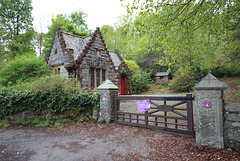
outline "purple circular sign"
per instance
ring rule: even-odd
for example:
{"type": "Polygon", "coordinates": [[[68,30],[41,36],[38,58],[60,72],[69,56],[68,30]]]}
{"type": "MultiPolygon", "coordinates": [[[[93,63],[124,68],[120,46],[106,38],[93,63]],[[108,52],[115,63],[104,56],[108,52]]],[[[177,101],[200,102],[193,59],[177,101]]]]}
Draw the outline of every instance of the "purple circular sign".
{"type": "Polygon", "coordinates": [[[204,108],[211,108],[211,102],[204,102],[204,108]]]}

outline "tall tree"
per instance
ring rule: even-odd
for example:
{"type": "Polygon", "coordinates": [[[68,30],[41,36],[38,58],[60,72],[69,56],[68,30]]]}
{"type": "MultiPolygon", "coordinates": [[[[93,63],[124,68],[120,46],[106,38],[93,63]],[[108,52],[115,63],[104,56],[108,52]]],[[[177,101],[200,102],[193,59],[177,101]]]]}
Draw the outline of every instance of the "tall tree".
{"type": "Polygon", "coordinates": [[[107,48],[110,50],[114,51],[116,48],[116,32],[115,32],[113,27],[109,25],[103,25],[101,28],[101,33],[102,35],[107,48]]]}
{"type": "Polygon", "coordinates": [[[32,9],[31,0],[1,0],[0,3],[0,20],[3,24],[6,31],[6,35],[3,36],[3,39],[7,48],[7,51],[8,59],[11,59],[16,56],[25,53],[30,53],[34,52],[34,46],[32,43],[32,41],[34,37],[34,30],[32,27],[32,23],[33,19],[31,13],[32,9]]]}
{"type": "Polygon", "coordinates": [[[121,17],[120,16],[118,21],[114,26],[114,27],[108,25],[104,25],[101,29],[101,32],[103,36],[104,42],[105,40],[106,45],[109,50],[117,50],[121,55],[124,59],[131,60],[135,58],[138,51],[136,48],[137,40],[135,40],[131,26],[132,24],[133,26],[132,19],[128,16],[125,15],[121,17]]]}
{"type": "Polygon", "coordinates": [[[43,50],[44,36],[46,34],[42,33],[36,33],[36,45],[39,51],[39,55],[44,56],[42,49],[43,50]]]}
{"type": "Polygon", "coordinates": [[[74,12],[68,16],[67,15],[59,14],[54,18],[52,18],[52,24],[48,27],[48,31],[49,30],[47,34],[45,34],[44,39],[43,45],[44,47],[43,52],[46,57],[49,54],[52,41],[56,27],[57,26],[59,26],[63,32],[64,31],[73,34],[81,36],[85,36],[88,35],[87,25],[85,23],[85,19],[86,15],[83,11],[79,10],[80,11],[74,12]]]}
{"type": "Polygon", "coordinates": [[[2,24],[0,22],[0,67],[2,67],[2,65],[6,59],[6,56],[4,43],[3,38],[5,35],[6,34],[4,28],[2,24]]]}
{"type": "Polygon", "coordinates": [[[68,17],[73,24],[75,25],[77,30],[83,31],[87,31],[88,29],[88,27],[86,23],[86,20],[85,20],[87,17],[88,16],[86,12],[85,14],[80,8],[78,11],[75,11],[71,13],[68,17]]]}
{"type": "Polygon", "coordinates": [[[141,1],[137,0],[133,0],[133,4],[128,6],[128,10],[130,14],[143,17],[141,20],[141,27],[140,32],[148,36],[149,39],[155,39],[155,42],[163,45],[166,56],[166,63],[170,66],[175,65],[183,71],[193,70],[197,65],[203,69],[211,70],[215,65],[216,57],[222,54],[231,52],[231,50],[236,49],[239,44],[235,39],[234,41],[227,39],[229,32],[229,25],[236,20],[239,14],[240,6],[240,0],[168,0],[164,1],[156,0],[145,0],[141,1]]]}

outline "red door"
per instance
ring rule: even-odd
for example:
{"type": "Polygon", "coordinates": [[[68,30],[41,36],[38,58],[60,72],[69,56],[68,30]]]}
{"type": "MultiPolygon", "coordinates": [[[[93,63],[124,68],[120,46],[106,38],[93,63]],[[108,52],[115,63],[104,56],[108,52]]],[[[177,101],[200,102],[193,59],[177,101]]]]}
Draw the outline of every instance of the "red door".
{"type": "Polygon", "coordinates": [[[121,95],[125,95],[126,93],[126,89],[125,76],[121,76],[121,95]]]}

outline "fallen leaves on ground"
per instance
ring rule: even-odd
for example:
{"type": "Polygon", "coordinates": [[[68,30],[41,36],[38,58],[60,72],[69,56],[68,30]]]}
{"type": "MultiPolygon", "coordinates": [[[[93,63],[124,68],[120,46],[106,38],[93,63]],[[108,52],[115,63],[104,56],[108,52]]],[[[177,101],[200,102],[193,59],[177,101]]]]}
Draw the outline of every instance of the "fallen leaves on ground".
{"type": "Polygon", "coordinates": [[[195,139],[188,136],[184,135],[161,131],[153,130],[137,127],[115,124],[114,123],[108,124],[103,124],[97,123],[92,119],[79,123],[77,121],[73,121],[69,123],[64,123],[65,126],[62,131],[54,130],[54,127],[41,128],[37,128],[34,126],[23,126],[15,125],[4,129],[17,128],[31,129],[40,132],[44,132],[48,133],[52,136],[57,135],[63,135],[67,136],[76,135],[85,135],[89,137],[100,138],[106,138],[106,141],[112,142],[114,140],[118,140],[119,145],[123,141],[124,145],[129,145],[125,142],[133,143],[134,142],[139,142],[150,149],[150,153],[144,154],[134,152],[134,146],[132,151],[126,152],[125,153],[119,152],[117,148],[106,152],[107,154],[111,156],[112,160],[129,160],[133,161],[144,160],[155,160],[153,161],[162,160],[197,160],[202,161],[211,160],[218,161],[216,160],[231,161],[240,161],[240,150],[232,148],[221,149],[213,148],[209,146],[196,144],[195,139]],[[147,138],[144,142],[142,138],[147,138]]]}

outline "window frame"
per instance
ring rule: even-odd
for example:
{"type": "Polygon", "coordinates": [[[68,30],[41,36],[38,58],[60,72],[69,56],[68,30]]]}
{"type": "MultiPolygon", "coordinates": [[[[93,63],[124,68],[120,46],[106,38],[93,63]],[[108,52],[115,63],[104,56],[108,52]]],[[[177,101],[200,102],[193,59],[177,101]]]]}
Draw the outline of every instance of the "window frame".
{"type": "Polygon", "coordinates": [[[107,79],[107,70],[98,68],[89,68],[89,87],[90,91],[92,89],[98,88],[97,87],[103,83],[103,81],[106,81],[107,79]],[[103,72],[105,76],[105,77],[104,79],[103,72]],[[92,72],[93,71],[95,72],[92,72]]]}

